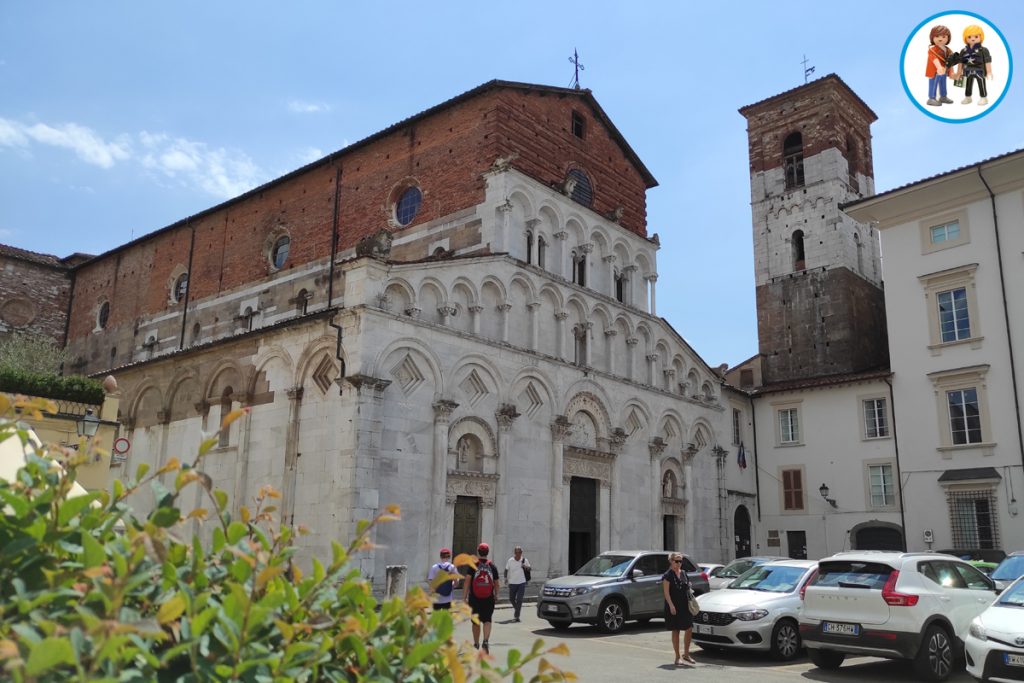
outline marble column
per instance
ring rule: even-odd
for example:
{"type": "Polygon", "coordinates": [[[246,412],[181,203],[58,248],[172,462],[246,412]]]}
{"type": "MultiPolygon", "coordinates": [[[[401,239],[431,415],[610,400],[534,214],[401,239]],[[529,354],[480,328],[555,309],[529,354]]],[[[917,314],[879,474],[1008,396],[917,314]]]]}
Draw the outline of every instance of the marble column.
{"type": "Polygon", "coordinates": [[[639,342],[639,338],[635,337],[630,337],[625,340],[626,344],[626,366],[625,370],[622,374],[628,379],[633,380],[633,376],[635,367],[634,354],[635,356],[635,349],[639,342]]]}
{"type": "Polygon", "coordinates": [[[601,260],[607,264],[605,269],[606,275],[609,285],[608,295],[615,300],[616,296],[616,286],[615,269],[614,265],[616,258],[614,254],[603,256],[601,260]]]}
{"type": "MultiPolygon", "coordinates": [[[[625,275],[626,279],[624,298],[626,304],[637,307],[636,294],[637,289],[634,276],[633,275],[638,269],[636,265],[626,265],[621,268],[621,272],[625,275]]],[[[644,305],[646,306],[646,301],[644,305]]]]}
{"type": "Polygon", "coordinates": [[[498,246],[499,250],[507,252],[514,253],[511,242],[511,235],[512,231],[511,220],[513,205],[510,199],[506,198],[505,201],[497,206],[499,227],[498,233],[500,242],[498,246]]]}
{"type": "Polygon", "coordinates": [[[530,349],[534,351],[538,351],[539,339],[539,333],[538,312],[540,309],[540,302],[532,302],[527,305],[529,315],[530,335],[530,349]]]}
{"type": "Polygon", "coordinates": [[[298,446],[300,409],[304,391],[303,386],[296,386],[286,390],[289,403],[289,416],[287,426],[284,459],[284,470],[282,486],[281,519],[283,525],[293,526],[297,484],[297,475],[299,451],[298,446]]]}
{"type": "Polygon", "coordinates": [[[554,233],[553,237],[559,241],[560,245],[558,249],[558,268],[553,270],[554,273],[570,281],[572,277],[567,277],[567,272],[566,267],[567,260],[571,259],[571,255],[566,248],[566,241],[568,237],[568,233],[564,230],[554,233]]]}
{"type": "Polygon", "coordinates": [[[481,314],[484,309],[482,305],[470,305],[468,308],[471,318],[471,329],[473,334],[480,335],[481,319],[481,314]]]}
{"type": "Polygon", "coordinates": [[[647,384],[651,386],[657,387],[656,380],[656,364],[658,360],[658,354],[654,353],[655,354],[647,354],[645,358],[647,362],[647,384]]]}
{"type": "Polygon", "coordinates": [[[458,309],[453,305],[446,303],[438,307],[437,310],[442,325],[449,326],[451,317],[455,315],[458,309]]]}
{"type": "Polygon", "coordinates": [[[509,312],[513,306],[507,303],[496,305],[497,314],[501,317],[501,340],[507,344],[509,340],[509,312]]]}
{"type": "Polygon", "coordinates": [[[593,354],[592,353],[592,331],[593,323],[589,321],[581,323],[581,333],[583,341],[583,346],[584,356],[582,360],[582,364],[587,367],[591,367],[593,354]]]}
{"type": "Polygon", "coordinates": [[[557,357],[564,359],[568,358],[565,348],[566,338],[566,324],[565,322],[569,314],[565,311],[559,311],[554,314],[556,321],[556,343],[557,357]]]}
{"type": "Polygon", "coordinates": [[[617,330],[613,329],[605,329],[604,332],[605,337],[606,359],[606,370],[611,374],[615,374],[615,350],[614,346],[617,330]]]}
{"type": "Polygon", "coordinates": [[[496,486],[495,529],[494,543],[498,552],[510,554],[508,543],[509,524],[508,505],[510,480],[507,474],[511,455],[511,432],[515,419],[520,416],[515,404],[507,403],[501,405],[495,413],[495,417],[498,425],[497,479],[496,486]]]}
{"type": "Polygon", "coordinates": [[[649,312],[652,316],[657,315],[656,310],[656,283],[658,278],[658,274],[651,274],[645,278],[649,284],[649,312]]]}
{"type": "Polygon", "coordinates": [[[443,547],[444,518],[446,494],[447,454],[449,449],[448,436],[450,416],[459,404],[453,401],[442,399],[433,403],[434,415],[434,429],[432,451],[430,506],[430,549],[443,547]]]}
{"type": "Polygon", "coordinates": [[[683,543],[679,544],[681,548],[692,549],[696,542],[695,535],[694,517],[696,513],[697,493],[694,488],[693,467],[693,462],[698,450],[696,446],[692,444],[685,444],[680,454],[683,464],[683,476],[685,484],[685,499],[684,538],[683,543]]]}
{"type": "Polygon", "coordinates": [[[620,462],[627,437],[625,430],[620,427],[612,430],[608,440],[609,449],[614,456],[610,468],[611,472],[609,484],[609,518],[610,526],[608,536],[609,545],[605,549],[623,547],[622,534],[623,525],[622,519],[625,497],[623,493],[622,479],[620,462]]]}
{"type": "Polygon", "coordinates": [[[663,495],[661,480],[661,459],[667,445],[659,435],[649,442],[650,469],[651,521],[651,539],[648,547],[657,549],[660,545],[659,540],[659,532],[661,528],[662,519],[660,502],[663,495]]]}
{"type": "Polygon", "coordinates": [[[563,455],[564,441],[571,432],[571,424],[565,415],[557,415],[551,425],[552,460],[551,467],[551,496],[549,532],[549,555],[548,577],[562,576],[567,570],[567,560],[566,549],[568,542],[568,528],[564,520],[568,510],[564,509],[565,485],[563,481],[563,455]]]}

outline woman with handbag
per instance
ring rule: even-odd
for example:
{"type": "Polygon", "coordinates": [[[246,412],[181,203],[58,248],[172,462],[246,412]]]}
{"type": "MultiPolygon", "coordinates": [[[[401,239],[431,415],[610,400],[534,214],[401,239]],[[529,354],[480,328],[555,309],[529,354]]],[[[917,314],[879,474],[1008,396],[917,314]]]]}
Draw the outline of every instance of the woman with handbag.
{"type": "Polygon", "coordinates": [[[683,568],[683,555],[677,552],[669,553],[670,569],[661,577],[665,602],[665,612],[666,628],[671,632],[676,665],[696,663],[690,655],[693,609],[690,605],[696,606],[696,601],[693,596],[689,578],[683,568]],[[680,630],[685,632],[683,653],[680,657],[680,630]]]}

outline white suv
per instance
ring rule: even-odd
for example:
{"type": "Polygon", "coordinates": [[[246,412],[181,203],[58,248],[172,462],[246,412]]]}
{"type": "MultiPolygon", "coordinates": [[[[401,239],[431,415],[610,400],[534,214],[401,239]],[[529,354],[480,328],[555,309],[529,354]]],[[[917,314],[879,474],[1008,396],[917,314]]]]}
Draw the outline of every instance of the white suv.
{"type": "Polygon", "coordinates": [[[881,551],[854,551],[836,554],[819,562],[818,575],[806,586],[799,616],[801,636],[813,663],[820,668],[836,669],[848,654],[913,660],[916,673],[924,680],[940,681],[948,677],[964,650],[963,644],[972,620],[990,604],[995,594],[995,583],[969,564],[948,555],[881,551]]]}

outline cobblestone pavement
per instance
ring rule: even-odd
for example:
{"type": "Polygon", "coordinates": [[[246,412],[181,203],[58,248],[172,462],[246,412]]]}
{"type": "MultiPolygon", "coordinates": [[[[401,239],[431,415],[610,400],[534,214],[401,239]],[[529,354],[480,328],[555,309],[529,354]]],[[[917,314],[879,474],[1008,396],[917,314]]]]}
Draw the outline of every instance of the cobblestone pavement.
{"type": "MultiPolygon", "coordinates": [[[[581,681],[676,681],[684,679],[729,683],[736,682],[749,683],[753,674],[757,683],[798,683],[802,681],[831,681],[847,683],[872,682],[909,683],[916,680],[909,663],[865,657],[850,658],[838,671],[822,671],[813,666],[805,656],[788,663],[780,663],[765,655],[737,652],[720,655],[703,652],[696,644],[691,650],[697,662],[696,666],[674,667],[670,637],[658,619],[645,626],[630,622],[620,634],[606,635],[589,626],[576,625],[564,632],[555,631],[544,621],[537,618],[534,603],[528,603],[523,607],[521,623],[512,622],[512,609],[507,605],[499,605],[495,612],[490,653],[504,663],[508,649],[529,650],[538,637],[551,646],[565,641],[572,653],[567,657],[551,657],[553,664],[576,673],[581,681]]],[[[961,669],[948,680],[952,683],[966,683],[974,680],[961,669]]],[[[458,626],[457,637],[471,642],[469,624],[458,626]]]]}

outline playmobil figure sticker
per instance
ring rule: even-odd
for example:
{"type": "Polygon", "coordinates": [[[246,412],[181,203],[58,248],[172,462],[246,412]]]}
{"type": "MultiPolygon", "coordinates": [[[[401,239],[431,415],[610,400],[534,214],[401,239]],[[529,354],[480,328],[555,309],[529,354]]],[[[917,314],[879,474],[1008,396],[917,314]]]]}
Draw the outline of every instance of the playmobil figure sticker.
{"type": "Polygon", "coordinates": [[[902,82],[907,96],[918,109],[932,118],[949,123],[963,123],[979,119],[998,106],[1008,90],[1012,74],[1012,55],[1004,36],[994,24],[981,15],[964,11],[948,11],[927,18],[913,30],[904,45],[900,65],[902,82]]]}

